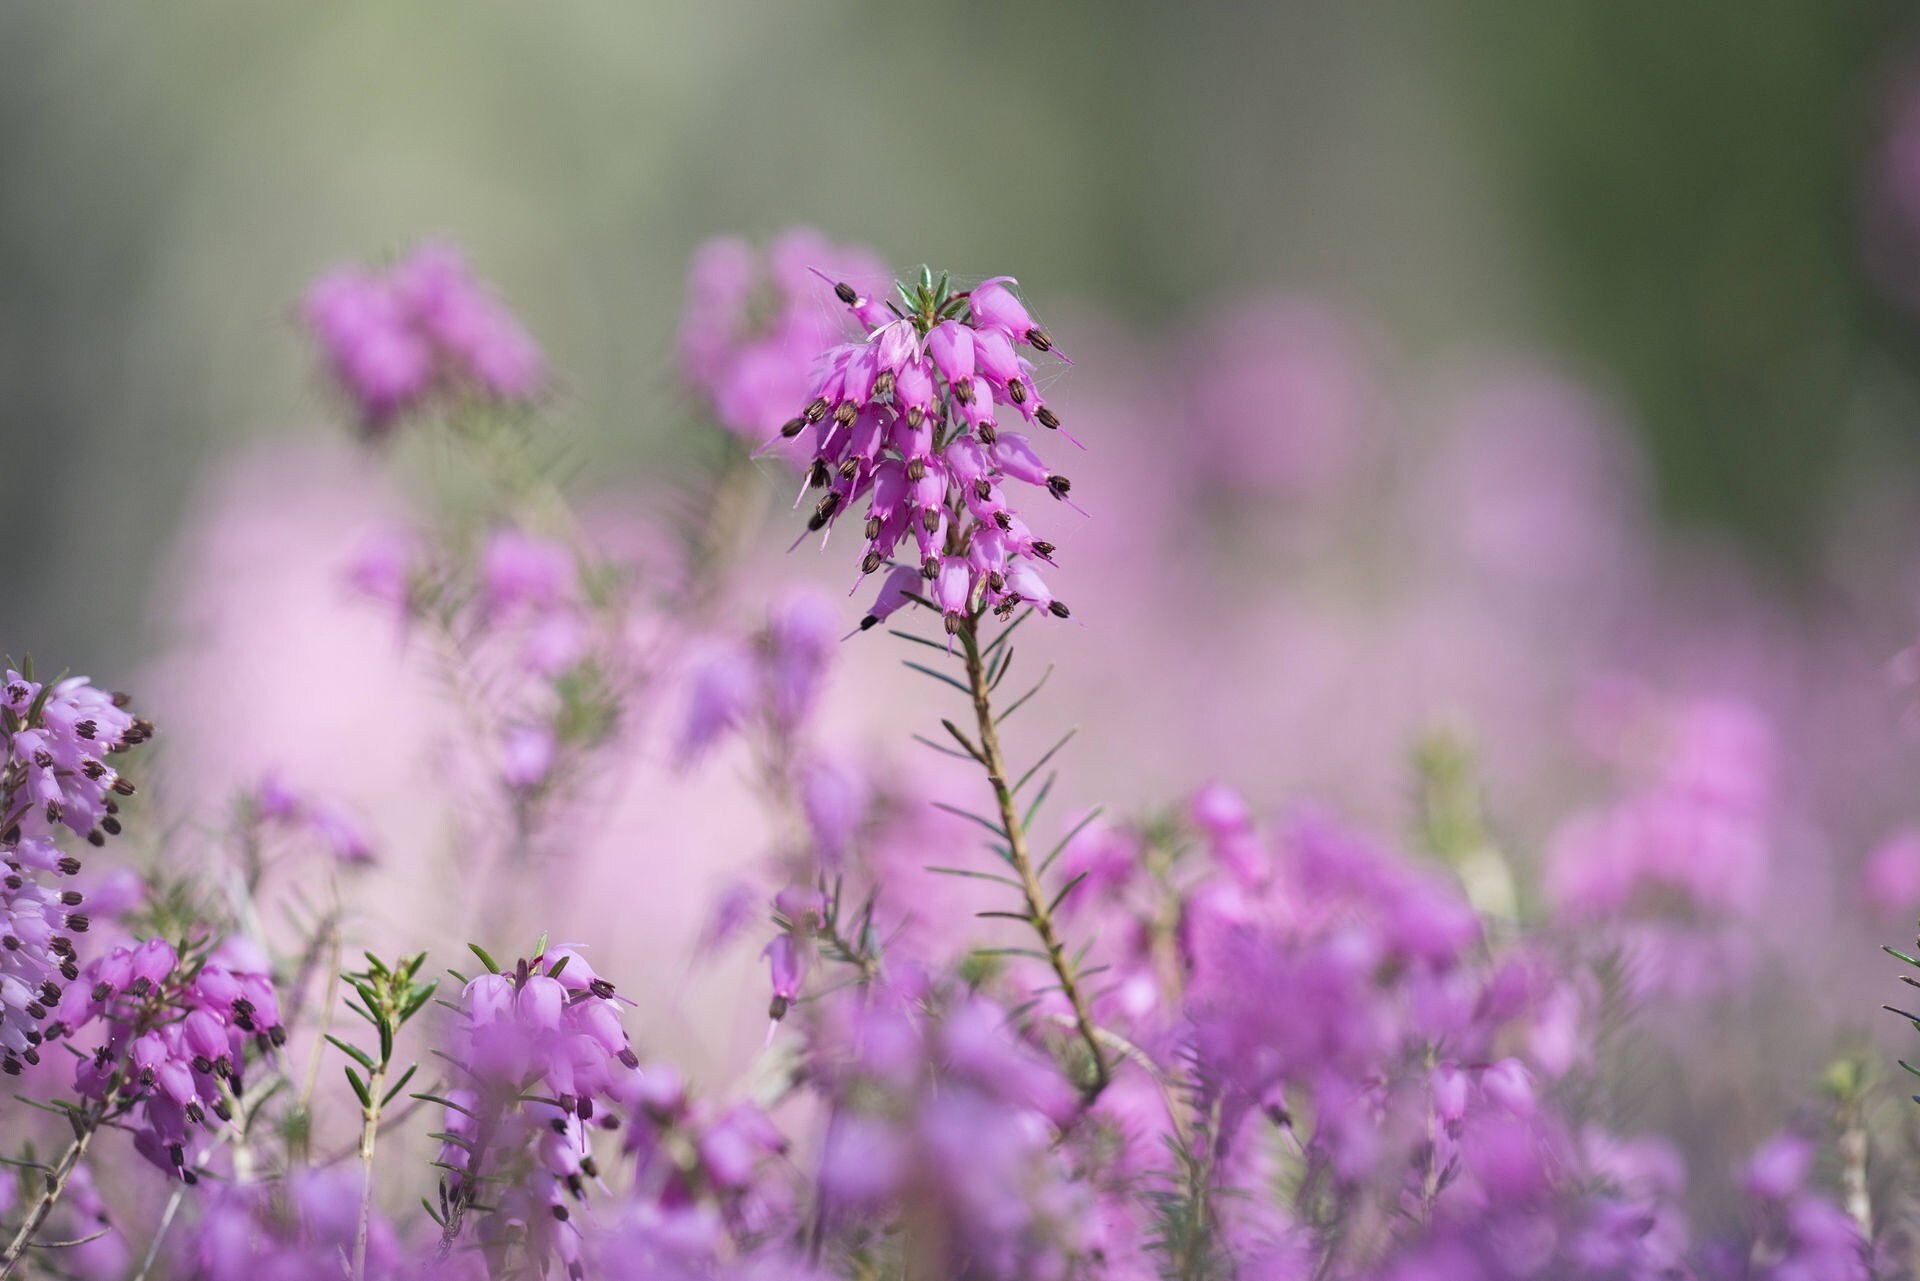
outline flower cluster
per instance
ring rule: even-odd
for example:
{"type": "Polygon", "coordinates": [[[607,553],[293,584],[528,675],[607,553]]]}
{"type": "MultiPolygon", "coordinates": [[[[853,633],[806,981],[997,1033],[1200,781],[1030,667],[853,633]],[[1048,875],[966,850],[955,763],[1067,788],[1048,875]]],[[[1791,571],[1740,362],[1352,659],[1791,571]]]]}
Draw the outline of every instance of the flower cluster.
{"type": "Polygon", "coordinates": [[[318,280],[307,293],[302,316],[318,342],[330,376],[357,411],[363,432],[372,437],[386,433],[400,419],[440,399],[451,403],[473,398],[509,403],[530,401],[542,390],[546,377],[544,359],[537,345],[516,319],[470,271],[458,252],[443,244],[426,243],[388,271],[343,266],[318,280]]]}
{"type": "Polygon", "coordinates": [[[706,398],[718,423],[745,441],[756,444],[766,439],[806,396],[817,356],[840,339],[840,324],[832,288],[815,273],[825,269],[837,280],[885,281],[887,272],[876,256],[859,246],[836,246],[811,229],[791,229],[775,237],[761,254],[739,237],[721,237],[701,245],[691,262],[679,339],[680,368],[687,381],[706,398]]]}
{"type": "Polygon", "coordinates": [[[125,711],[126,698],[99,690],[83,677],[70,677],[47,686],[9,668],[3,692],[7,827],[25,823],[28,831],[36,830],[35,816],[43,817],[48,828],[63,825],[97,845],[119,831],[116,797],[132,796],[135,786],[103,759],[146,741],[152,735],[152,724],[125,711]]]}
{"type": "Polygon", "coordinates": [[[826,1004],[809,1023],[810,1058],[830,1108],[818,1171],[819,1211],[852,1253],[873,1259],[898,1250],[904,1270],[913,1274],[995,1277],[1064,1277],[1084,1250],[1085,1191],[1072,1183],[1054,1138],[1076,1111],[1075,1092],[1047,1060],[1017,1035],[1007,1012],[983,996],[938,990],[923,973],[872,988],[870,1001],[826,1004]],[[876,1229],[910,1204],[912,1229],[890,1242],[876,1229]]]}
{"type": "Polygon", "coordinates": [[[78,957],[73,939],[91,926],[82,894],[70,880],[81,870],[80,860],[54,843],[62,827],[83,835],[96,847],[121,831],[118,799],[134,794],[135,787],[105,760],[150,738],[153,726],[125,711],[126,698],[101,691],[79,676],[46,685],[9,668],[0,705],[0,755],[1,865],[0,890],[0,1070],[11,1076],[40,1061],[39,1048],[48,1032],[49,1012],[63,1001],[64,985],[79,977],[78,957]]]}
{"type": "Polygon", "coordinates": [[[564,947],[543,948],[504,971],[494,968],[466,983],[450,1056],[465,1076],[447,1095],[440,1212],[454,1232],[463,1213],[480,1202],[483,1187],[490,1207],[477,1232],[489,1256],[522,1251],[542,1264],[557,1259],[575,1276],[581,1275],[581,1234],[570,1207],[581,1200],[597,1170],[589,1130],[617,1124],[616,1091],[640,1066],[618,1016],[621,1004],[611,983],[595,974],[580,952],[564,947]]]}
{"type": "Polygon", "coordinates": [[[1033,380],[1033,364],[1017,350],[1053,351],[1053,343],[1011,289],[1011,277],[995,277],[963,292],[924,270],[917,286],[897,288],[905,307],[862,295],[844,281],[833,289],[865,330],[863,339],[836,345],[821,356],[808,403],[779,429],[786,440],[812,432],[808,487],[824,490],[808,522],[810,531],[826,530],[864,499],[867,504],[863,577],[890,563],[910,536],[915,549],[910,563],[896,568],[862,625],[871,627],[917,590],[930,597],[952,631],[985,608],[1007,615],[1024,603],[1065,618],[1068,608],[1053,596],[1034,565],[1053,562],[1054,545],[1037,537],[1014,509],[1006,488],[1010,480],[1031,485],[1065,501],[1071,482],[1046,466],[1024,434],[1002,430],[997,411],[1004,409],[1030,424],[1057,431],[1062,425],[1033,380]],[[932,587],[916,587],[915,573],[932,587]]]}
{"type": "Polygon", "coordinates": [[[98,1038],[77,1064],[75,1090],[110,1116],[135,1114],[135,1148],[155,1166],[192,1184],[196,1179],[195,1137],[232,1118],[234,1103],[245,1093],[246,1054],[250,1045],[267,1054],[287,1039],[267,958],[247,940],[234,935],[209,948],[190,948],[184,954],[162,938],[116,947],[93,961],[66,990],[57,1009],[58,1027],[48,1032],[78,1043],[90,1031],[98,1038]]]}
{"type": "Polygon", "coordinates": [[[1775,745],[1771,726],[1754,708],[1732,700],[1704,699],[1668,705],[1631,697],[1600,719],[1602,746],[1644,776],[1612,805],[1567,819],[1553,837],[1547,864],[1547,888],[1558,912],[1570,923],[1608,923],[1608,947],[1624,947],[1636,991],[1700,992],[1717,990],[1751,961],[1752,946],[1744,931],[1766,888],[1774,804],[1775,745]]]}

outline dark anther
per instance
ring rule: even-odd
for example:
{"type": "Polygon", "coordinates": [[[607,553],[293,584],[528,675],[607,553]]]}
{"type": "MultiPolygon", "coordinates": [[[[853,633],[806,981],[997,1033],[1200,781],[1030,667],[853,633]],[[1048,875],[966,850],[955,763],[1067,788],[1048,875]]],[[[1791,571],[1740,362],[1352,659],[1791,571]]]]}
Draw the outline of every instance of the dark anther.
{"type": "Polygon", "coordinates": [[[0,938],[0,946],[2,946],[8,951],[16,951],[20,949],[22,945],[20,940],[15,936],[10,933],[0,938]]]}
{"type": "Polygon", "coordinates": [[[949,613],[944,618],[945,631],[950,635],[957,635],[962,628],[963,620],[959,614],[949,613]]]}
{"type": "Polygon", "coordinates": [[[69,913],[66,917],[66,926],[75,933],[86,933],[90,926],[90,917],[84,913],[69,913]]]}
{"type": "Polygon", "coordinates": [[[939,567],[937,557],[930,554],[924,558],[921,566],[923,578],[931,581],[937,577],[939,567]]]}
{"type": "Polygon", "coordinates": [[[1047,352],[1051,350],[1052,344],[1050,337],[1043,331],[1036,326],[1026,331],[1025,337],[1027,342],[1038,351],[1047,352]]]}
{"type": "Polygon", "coordinates": [[[871,574],[877,571],[884,563],[884,558],[878,551],[870,551],[863,557],[861,568],[863,574],[871,574]]]}
{"type": "Polygon", "coordinates": [[[631,1069],[637,1069],[639,1065],[638,1055],[629,1046],[622,1049],[617,1056],[623,1065],[631,1069]]]}
{"type": "Polygon", "coordinates": [[[843,401],[834,409],[834,417],[837,423],[844,427],[851,427],[857,415],[857,409],[852,401],[843,401]]]}
{"type": "Polygon", "coordinates": [[[116,817],[109,815],[100,822],[100,828],[110,835],[119,835],[122,830],[121,825],[116,817]]]}
{"type": "Polygon", "coordinates": [[[784,438],[791,439],[800,434],[808,424],[803,417],[797,417],[787,421],[782,427],[779,434],[784,438]]]}
{"type": "Polygon", "coordinates": [[[113,996],[113,989],[109,984],[103,981],[96,984],[92,989],[90,995],[93,1002],[104,1002],[113,996]]]}
{"type": "Polygon", "coordinates": [[[837,469],[838,475],[842,478],[850,481],[854,479],[858,473],[860,462],[860,458],[854,456],[844,459],[837,469]]]}
{"type": "Polygon", "coordinates": [[[1011,524],[1011,514],[1004,510],[994,512],[994,520],[996,525],[1003,531],[1010,530],[1011,524]]]}
{"type": "Polygon", "coordinates": [[[1043,559],[1050,560],[1056,550],[1055,545],[1045,540],[1037,540],[1032,543],[1032,549],[1035,555],[1043,559]]]}
{"type": "Polygon", "coordinates": [[[48,801],[45,807],[46,818],[49,824],[56,824],[60,821],[63,811],[59,801],[48,801]]]}
{"type": "Polygon", "coordinates": [[[38,749],[33,754],[32,760],[37,767],[43,770],[51,768],[55,762],[52,756],[46,749],[38,749]]]}
{"type": "Polygon", "coordinates": [[[865,527],[865,536],[868,541],[876,540],[881,532],[882,522],[878,516],[870,516],[865,527]]]}
{"type": "Polygon", "coordinates": [[[991,589],[997,593],[1004,591],[1005,585],[1005,579],[1003,574],[996,570],[989,573],[988,582],[991,589]]]}
{"type": "Polygon", "coordinates": [[[808,487],[813,488],[824,488],[829,484],[833,475],[824,460],[815,459],[810,466],[808,476],[808,487]]]}
{"type": "Polygon", "coordinates": [[[825,417],[830,407],[828,401],[824,398],[816,398],[803,410],[802,417],[810,424],[817,424],[825,417]]]}
{"type": "Polygon", "coordinates": [[[925,416],[925,410],[920,406],[916,405],[909,408],[906,415],[906,419],[910,428],[917,430],[923,423],[925,416]]]}
{"type": "Polygon", "coordinates": [[[58,870],[65,875],[76,875],[81,869],[81,863],[77,858],[70,856],[63,856],[56,865],[58,870]]]}
{"type": "Polygon", "coordinates": [[[106,834],[97,827],[89,830],[86,836],[87,842],[96,847],[102,847],[106,842],[106,834]]]}
{"type": "Polygon", "coordinates": [[[809,531],[819,531],[830,521],[837,510],[841,501],[841,494],[837,491],[830,491],[821,500],[808,522],[809,531]]]}
{"type": "Polygon", "coordinates": [[[1008,381],[1007,388],[1009,398],[1014,405],[1020,405],[1025,403],[1027,396],[1026,388],[1023,382],[1016,378],[1008,381]]]}
{"type": "Polygon", "coordinates": [[[951,386],[952,393],[955,400],[962,405],[968,405],[973,403],[975,394],[971,380],[964,380],[951,386]]]}
{"type": "Polygon", "coordinates": [[[78,906],[83,900],[83,895],[77,891],[69,890],[61,893],[60,900],[65,906],[78,906]]]}
{"type": "Polygon", "coordinates": [[[926,471],[926,463],[924,458],[916,457],[908,461],[906,472],[909,481],[916,482],[924,478],[926,471]]]}
{"type": "Polygon", "coordinates": [[[1036,419],[1044,426],[1051,429],[1057,429],[1060,425],[1060,419],[1050,408],[1043,406],[1036,411],[1036,419]]]}
{"type": "Polygon", "coordinates": [[[974,488],[977,498],[983,501],[989,500],[991,495],[991,482],[983,476],[976,480],[974,488]]]}
{"type": "Polygon", "coordinates": [[[81,768],[82,774],[91,781],[97,781],[107,773],[107,767],[101,762],[92,758],[88,758],[83,761],[81,768]]]}
{"type": "Polygon", "coordinates": [[[570,1214],[566,1206],[560,1203],[556,1203],[551,1207],[553,1217],[560,1222],[565,1222],[569,1219],[570,1214]]]}
{"type": "Polygon", "coordinates": [[[602,999],[610,999],[615,995],[616,989],[613,983],[603,978],[596,977],[589,983],[589,991],[594,995],[602,999]]]}
{"type": "Polygon", "coordinates": [[[276,1024],[268,1030],[267,1035],[272,1044],[276,1047],[284,1046],[287,1038],[287,1033],[282,1025],[276,1024]]]}
{"type": "Polygon", "coordinates": [[[873,393],[875,397],[891,397],[895,388],[895,375],[891,369],[882,369],[876,378],[873,393]]]}
{"type": "Polygon", "coordinates": [[[8,845],[16,845],[21,835],[20,827],[16,824],[7,828],[5,834],[0,836],[0,841],[8,845]]]}
{"type": "Polygon", "coordinates": [[[97,723],[90,718],[76,723],[74,727],[76,734],[83,739],[90,740],[94,738],[97,732],[97,723]]]}
{"type": "Polygon", "coordinates": [[[921,514],[921,521],[923,529],[930,534],[936,532],[939,527],[942,512],[937,508],[925,508],[921,514]]]}
{"type": "Polygon", "coordinates": [[[1070,612],[1067,606],[1062,602],[1055,599],[1048,607],[1049,612],[1056,617],[1064,619],[1070,616],[1070,612]]]}
{"type": "Polygon", "coordinates": [[[976,430],[981,442],[990,447],[995,444],[997,437],[997,426],[992,420],[986,420],[977,425],[976,430]]]}
{"type": "Polygon", "coordinates": [[[790,1006],[789,998],[776,994],[771,1000],[769,1006],[769,1016],[772,1021],[777,1022],[783,1019],[790,1006]]]}
{"type": "Polygon", "coordinates": [[[1064,498],[1071,488],[1071,482],[1064,476],[1057,474],[1048,475],[1046,483],[1048,490],[1057,498],[1064,498]]]}
{"type": "Polygon", "coordinates": [[[857,302],[858,296],[854,289],[848,284],[844,282],[837,282],[834,287],[835,296],[845,305],[852,306],[857,302]]]}
{"type": "Polygon", "coordinates": [[[123,777],[117,777],[112,784],[112,790],[122,796],[133,796],[136,790],[134,783],[123,777]]]}
{"type": "Polygon", "coordinates": [[[118,708],[124,708],[130,703],[131,699],[129,695],[123,692],[116,691],[111,694],[111,700],[114,706],[118,708]]]}

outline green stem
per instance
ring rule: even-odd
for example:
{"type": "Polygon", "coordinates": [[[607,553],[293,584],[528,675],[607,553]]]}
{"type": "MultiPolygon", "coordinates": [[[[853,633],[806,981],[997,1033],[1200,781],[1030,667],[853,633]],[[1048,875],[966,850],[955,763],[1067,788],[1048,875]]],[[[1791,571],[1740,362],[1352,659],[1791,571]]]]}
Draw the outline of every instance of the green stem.
{"type": "Polygon", "coordinates": [[[1071,1010],[1076,1031],[1085,1046],[1092,1063],[1092,1079],[1082,1093],[1089,1104],[1108,1086],[1111,1070],[1085,998],[1056,929],[1028,846],[1026,828],[1017,812],[992,708],[986,668],[978,636],[979,613],[974,613],[962,622],[957,634],[963,645],[969,689],[979,737],[975,759],[986,769],[1010,852],[1010,862],[1019,880],[1027,907],[1027,918],[1037,934],[1071,1010]]]}
{"type": "Polygon", "coordinates": [[[0,1256],[0,1280],[12,1276],[54,1207],[62,1196],[72,1175],[84,1157],[93,1135],[98,1131],[105,1105],[95,1103],[83,1111],[70,1114],[74,1130],[74,1138],[56,1166],[46,1173],[41,1192],[22,1224],[0,1256]]]}

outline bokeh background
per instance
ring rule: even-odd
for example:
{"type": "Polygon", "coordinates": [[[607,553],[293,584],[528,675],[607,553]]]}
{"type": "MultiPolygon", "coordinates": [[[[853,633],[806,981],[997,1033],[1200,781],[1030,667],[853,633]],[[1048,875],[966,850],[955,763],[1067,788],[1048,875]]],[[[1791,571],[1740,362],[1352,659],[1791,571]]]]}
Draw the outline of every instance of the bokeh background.
{"type": "Polygon", "coordinates": [[[149,10],[22,2],[0,11],[0,382],[11,502],[1,580],[10,643],[70,656],[77,670],[123,671],[151,639],[164,564],[205,463],[252,437],[324,430],[331,409],[288,318],[305,281],[337,259],[396,253],[426,231],[452,235],[506,291],[565,374],[564,417],[582,470],[626,477],[671,464],[687,413],[668,362],[688,252],[710,233],[811,223],[899,262],[1014,274],[1150,332],[1214,300],[1281,285],[1338,301],[1368,318],[1416,366],[1494,350],[1542,355],[1605,393],[1646,440],[1663,520],[1728,532],[1789,583],[1803,582],[1808,543],[1857,475],[1912,463],[1920,332],[1875,251],[1874,169],[1915,54],[1912,10],[1898,3],[1489,3],[1105,5],[622,4],[294,7],[192,1],[149,10]]]}

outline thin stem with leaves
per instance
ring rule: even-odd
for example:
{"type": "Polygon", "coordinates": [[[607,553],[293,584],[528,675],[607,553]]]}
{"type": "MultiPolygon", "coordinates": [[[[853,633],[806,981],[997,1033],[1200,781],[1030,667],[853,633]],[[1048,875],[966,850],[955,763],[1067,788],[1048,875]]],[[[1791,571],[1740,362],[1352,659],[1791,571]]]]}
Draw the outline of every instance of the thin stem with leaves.
{"type": "Polygon", "coordinates": [[[427,1004],[438,983],[416,981],[425,957],[424,952],[390,966],[368,953],[368,970],[342,975],[359,1000],[348,1005],[374,1028],[378,1039],[377,1055],[329,1033],[325,1039],[364,1069],[365,1077],[351,1064],[345,1066],[345,1074],[362,1108],[362,1124],[357,1151],[363,1178],[351,1272],[355,1281],[364,1276],[374,1185],[374,1155],[384,1107],[404,1090],[419,1066],[410,1065],[393,1085],[387,1085],[394,1066],[393,1053],[398,1030],[427,1004]]]}
{"type": "Polygon", "coordinates": [[[996,714],[992,700],[997,677],[1003,674],[1010,651],[989,657],[1005,637],[982,646],[978,629],[983,615],[977,611],[960,620],[954,634],[961,644],[977,737],[975,742],[948,722],[946,728],[985,771],[995,799],[999,825],[985,824],[1006,842],[1001,852],[1025,901],[1024,911],[1013,915],[1029,924],[1037,935],[1045,958],[1072,1013],[1074,1028],[1088,1055],[1089,1067],[1082,1094],[1089,1103],[1105,1090],[1112,1072],[1074,961],[1069,957],[1054,920],[1054,911],[1073,886],[1072,882],[1050,900],[1042,885],[1043,867],[1032,857],[1026,823],[1014,800],[1017,787],[1041,767],[1037,765],[1014,783],[999,738],[998,727],[1005,714],[996,714]]]}

